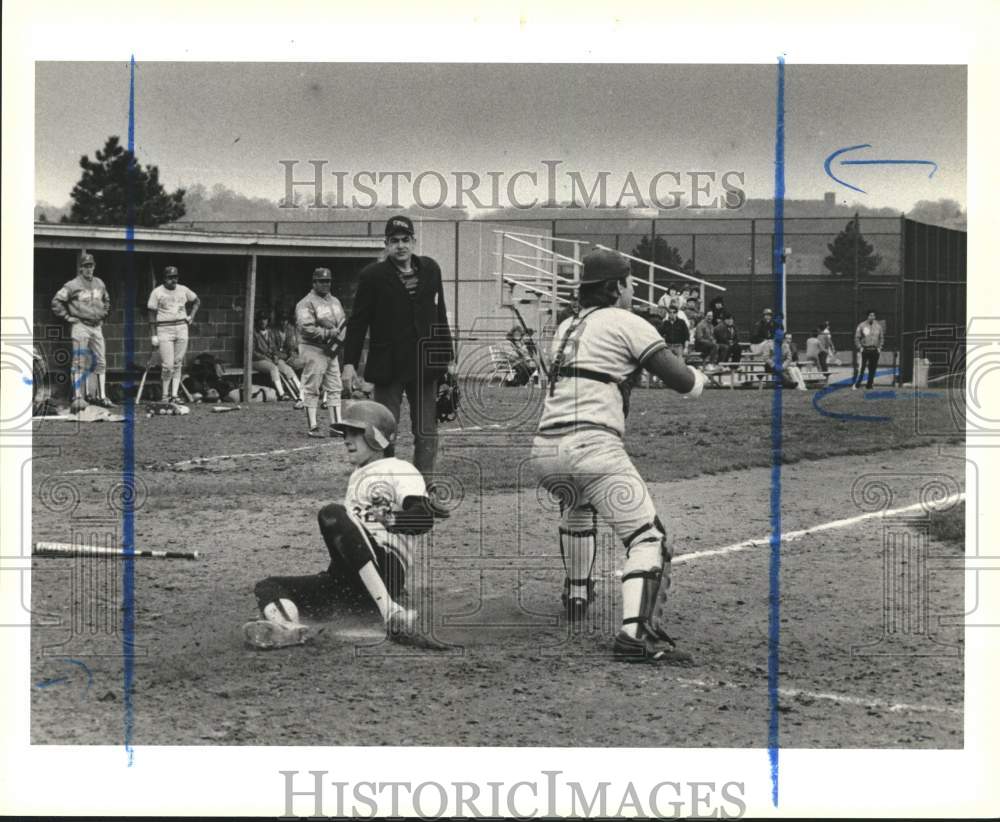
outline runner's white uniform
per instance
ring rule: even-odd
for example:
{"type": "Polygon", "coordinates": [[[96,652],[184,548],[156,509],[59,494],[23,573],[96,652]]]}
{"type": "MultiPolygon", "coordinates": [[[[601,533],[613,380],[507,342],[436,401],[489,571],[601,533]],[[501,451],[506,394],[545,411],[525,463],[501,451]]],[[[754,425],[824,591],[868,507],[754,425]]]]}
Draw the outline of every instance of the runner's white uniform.
{"type": "Polygon", "coordinates": [[[414,496],[422,497],[427,495],[425,482],[421,473],[410,463],[394,457],[386,457],[369,463],[356,469],[350,477],[343,505],[382,547],[396,555],[405,571],[409,572],[414,553],[414,546],[420,535],[392,533],[386,529],[384,522],[389,512],[402,510],[405,497],[414,496]]]}

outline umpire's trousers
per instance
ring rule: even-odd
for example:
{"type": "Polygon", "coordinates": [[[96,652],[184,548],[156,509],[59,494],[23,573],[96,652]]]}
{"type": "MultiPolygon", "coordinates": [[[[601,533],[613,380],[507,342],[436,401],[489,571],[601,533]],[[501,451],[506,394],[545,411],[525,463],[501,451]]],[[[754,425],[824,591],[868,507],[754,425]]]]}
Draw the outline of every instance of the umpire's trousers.
{"type": "Polygon", "coordinates": [[[405,392],[409,406],[412,433],[414,438],[414,449],[413,464],[426,478],[433,473],[438,441],[436,409],[437,405],[437,375],[430,377],[424,375],[407,382],[396,381],[385,384],[374,383],[373,399],[389,408],[398,424],[400,417],[402,397],[405,392]]]}

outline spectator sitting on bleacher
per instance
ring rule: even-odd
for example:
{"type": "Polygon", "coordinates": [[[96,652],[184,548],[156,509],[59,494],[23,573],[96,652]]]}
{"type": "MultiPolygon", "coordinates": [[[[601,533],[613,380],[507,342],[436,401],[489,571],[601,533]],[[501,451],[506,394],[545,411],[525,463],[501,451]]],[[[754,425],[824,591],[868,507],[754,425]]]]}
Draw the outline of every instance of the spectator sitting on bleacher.
{"type": "MultiPolygon", "coordinates": [[[[792,353],[785,337],[782,342],[781,350],[782,356],[782,383],[785,388],[795,388],[802,391],[807,389],[802,373],[792,359],[792,353]]],[[[764,369],[770,373],[774,373],[775,351],[775,342],[772,338],[763,342],[761,353],[764,359],[764,369]]]]}
{"type": "MultiPolygon", "coordinates": [[[[527,385],[532,378],[537,375],[537,369],[534,358],[527,348],[524,332],[521,327],[514,325],[506,335],[507,347],[507,354],[514,373],[505,380],[505,385],[518,386],[527,385]]],[[[534,348],[533,340],[530,347],[534,348]]]]}
{"type": "Polygon", "coordinates": [[[718,358],[719,347],[714,336],[714,325],[712,312],[708,312],[696,326],[693,333],[695,351],[701,355],[705,364],[705,370],[713,370],[718,358]]]}
{"type": "Polygon", "coordinates": [[[716,325],[713,332],[715,340],[719,346],[718,355],[718,362],[724,362],[739,363],[741,356],[741,350],[738,338],[738,333],[732,314],[727,312],[723,314],[723,321],[716,325]]]}
{"type": "Polygon", "coordinates": [[[767,340],[773,340],[775,329],[775,323],[773,317],[773,311],[769,308],[765,308],[762,313],[762,318],[757,324],[750,338],[750,345],[749,349],[751,354],[758,355],[762,354],[764,350],[763,345],[767,340]]]}
{"type": "Polygon", "coordinates": [[[709,304],[709,310],[711,310],[716,320],[716,324],[718,325],[722,323],[724,318],[728,312],[725,307],[724,299],[722,295],[718,295],[713,297],[709,304]]]}
{"type": "Polygon", "coordinates": [[[797,343],[793,340],[793,336],[790,332],[784,335],[784,341],[788,346],[791,352],[791,358],[794,363],[798,364],[799,360],[799,351],[797,343]]]}
{"type": "Polygon", "coordinates": [[[690,331],[686,322],[678,316],[678,310],[676,306],[668,306],[667,311],[667,316],[661,324],[659,330],[670,351],[683,360],[690,340],[690,331]]]}
{"type": "Polygon", "coordinates": [[[697,297],[688,297],[684,311],[691,328],[695,328],[701,322],[705,315],[700,309],[697,297]]]}
{"type": "Polygon", "coordinates": [[[255,371],[269,376],[275,388],[279,402],[291,399],[286,393],[282,377],[294,377],[294,373],[289,365],[281,356],[280,345],[277,336],[273,330],[269,328],[269,316],[259,311],[254,319],[256,327],[253,335],[252,366],[255,371]]]}

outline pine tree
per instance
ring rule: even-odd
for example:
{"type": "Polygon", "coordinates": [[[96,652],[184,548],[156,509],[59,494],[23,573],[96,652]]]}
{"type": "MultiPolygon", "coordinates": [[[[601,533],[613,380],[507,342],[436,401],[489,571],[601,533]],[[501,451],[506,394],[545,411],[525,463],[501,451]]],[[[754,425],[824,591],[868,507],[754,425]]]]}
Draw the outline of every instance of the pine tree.
{"type": "Polygon", "coordinates": [[[95,160],[91,161],[87,155],[81,156],[80,165],[84,173],[71,192],[72,206],[68,219],[64,217],[62,222],[103,225],[127,225],[131,217],[137,227],[156,227],[179,219],[185,215],[184,190],[180,189],[168,194],[158,180],[159,172],[156,166],[141,167],[131,152],[121,146],[117,136],[110,136],[103,149],[95,152],[95,160]]]}
{"type": "Polygon", "coordinates": [[[829,254],[822,263],[833,274],[861,278],[873,272],[881,263],[881,256],[874,253],[874,246],[866,241],[859,228],[859,216],[856,212],[854,217],[828,246],[829,254]]]}

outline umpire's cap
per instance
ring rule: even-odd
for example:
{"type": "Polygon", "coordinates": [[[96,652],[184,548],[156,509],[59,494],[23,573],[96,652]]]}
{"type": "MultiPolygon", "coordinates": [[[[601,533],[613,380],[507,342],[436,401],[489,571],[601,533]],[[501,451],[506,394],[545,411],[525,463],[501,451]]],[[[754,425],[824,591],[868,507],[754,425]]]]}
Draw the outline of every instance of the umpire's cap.
{"type": "Polygon", "coordinates": [[[349,430],[357,430],[362,432],[365,440],[372,449],[384,450],[394,442],[396,437],[396,421],[389,409],[380,403],[369,400],[361,400],[348,403],[340,421],[330,427],[343,433],[349,430]]]}
{"type": "Polygon", "coordinates": [[[630,268],[626,259],[616,252],[603,250],[597,250],[586,255],[583,259],[583,271],[579,281],[581,284],[623,279],[631,274],[630,268]]]}
{"type": "Polygon", "coordinates": [[[313,270],[312,279],[313,281],[322,280],[332,280],[332,275],[329,268],[319,267],[313,270]]]}

